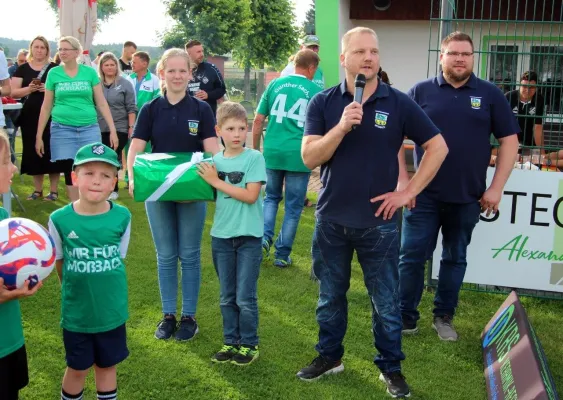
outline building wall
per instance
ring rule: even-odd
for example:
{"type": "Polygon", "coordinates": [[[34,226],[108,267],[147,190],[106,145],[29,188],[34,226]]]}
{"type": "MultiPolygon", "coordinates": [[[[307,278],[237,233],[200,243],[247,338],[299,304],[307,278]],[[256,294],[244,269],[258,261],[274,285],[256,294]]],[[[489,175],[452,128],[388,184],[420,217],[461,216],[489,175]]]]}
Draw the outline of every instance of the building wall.
{"type": "MultiPolygon", "coordinates": [[[[379,36],[382,68],[387,72],[395,88],[406,91],[417,82],[437,74],[439,69],[438,62],[440,42],[438,22],[422,21],[401,21],[349,20],[350,0],[339,0],[336,5],[333,0],[326,0],[318,3],[317,22],[318,34],[321,41],[321,65],[325,74],[327,86],[335,85],[345,76],[339,61],[340,49],[340,39],[345,32],[356,26],[366,26],[375,30],[379,36]],[[334,18],[334,7],[338,10],[338,29],[336,29],[334,18]]],[[[530,43],[546,45],[550,44],[563,45],[562,25],[558,24],[530,23],[465,22],[461,20],[453,24],[453,29],[461,30],[471,35],[475,46],[475,72],[479,77],[488,78],[490,58],[488,54],[491,45],[516,44],[530,43]]],[[[519,56],[519,74],[527,69],[526,55],[519,56]]]]}

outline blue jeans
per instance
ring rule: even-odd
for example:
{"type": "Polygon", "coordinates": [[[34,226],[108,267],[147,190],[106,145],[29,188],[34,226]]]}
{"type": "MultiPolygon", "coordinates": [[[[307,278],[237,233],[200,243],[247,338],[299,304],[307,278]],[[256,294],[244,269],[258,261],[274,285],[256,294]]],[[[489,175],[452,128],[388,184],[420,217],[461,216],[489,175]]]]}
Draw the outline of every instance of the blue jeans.
{"type": "Polygon", "coordinates": [[[400,362],[406,358],[401,349],[401,318],[399,306],[398,283],[398,252],[399,240],[397,223],[389,223],[366,229],[352,229],[319,219],[316,225],[313,267],[315,274],[320,279],[320,291],[316,314],[319,327],[319,340],[316,349],[322,356],[334,361],[341,359],[345,350],[342,344],[347,328],[348,306],[346,294],[350,286],[351,262],[355,250],[364,275],[364,281],[372,306],[372,328],[375,339],[375,346],[379,353],[375,358],[374,362],[381,371],[387,373],[401,370],[400,362]]]}
{"type": "Polygon", "coordinates": [[[169,202],[145,202],[146,210],[153,239],[156,249],[159,285],[162,304],[162,310],[164,314],[176,314],[177,308],[178,284],[178,260],[180,260],[181,268],[182,303],[182,315],[195,317],[200,287],[201,259],[200,253],[202,234],[205,222],[206,206],[204,202],[185,203],[169,202]]]}
{"type": "Polygon", "coordinates": [[[85,126],[74,126],[66,125],[51,121],[51,127],[50,131],[51,135],[50,141],[51,159],[52,162],[69,159],[74,160],[76,154],[80,148],[86,145],[102,141],[100,129],[97,123],[85,126]]]}
{"type": "Polygon", "coordinates": [[[281,230],[275,243],[275,259],[281,259],[287,261],[290,255],[297,231],[300,219],[304,206],[304,199],[306,195],[310,173],[308,172],[293,172],[280,170],[266,169],[267,175],[266,194],[263,205],[264,215],[264,240],[271,244],[273,240],[276,220],[279,204],[283,197],[283,188],[285,179],[285,212],[281,230]]]}
{"type": "Polygon", "coordinates": [[[404,320],[410,323],[414,323],[421,317],[417,309],[420,302],[424,286],[425,262],[433,255],[440,227],[443,235],[443,249],[437,290],[435,294],[433,316],[449,316],[453,318],[458,302],[459,293],[465,274],[467,263],[466,258],[467,248],[471,239],[472,232],[479,219],[480,211],[480,203],[459,204],[445,203],[428,198],[424,193],[417,197],[416,207],[411,210],[405,209],[403,214],[401,246],[399,267],[400,281],[401,312],[404,320]]]}
{"type": "Polygon", "coordinates": [[[212,237],[212,255],[214,264],[220,283],[220,305],[223,321],[223,327],[224,343],[230,345],[237,345],[241,344],[253,346],[257,346],[259,341],[257,333],[258,323],[257,284],[262,259],[261,238],[246,236],[225,239],[212,237]]]}

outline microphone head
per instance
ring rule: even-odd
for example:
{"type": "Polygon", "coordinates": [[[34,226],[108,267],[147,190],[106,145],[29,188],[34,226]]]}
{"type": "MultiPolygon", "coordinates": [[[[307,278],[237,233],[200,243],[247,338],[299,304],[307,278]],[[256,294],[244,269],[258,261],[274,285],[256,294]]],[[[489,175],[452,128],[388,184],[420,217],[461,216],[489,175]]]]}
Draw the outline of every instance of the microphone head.
{"type": "Polygon", "coordinates": [[[366,78],[364,74],[358,74],[355,79],[355,87],[359,87],[364,88],[366,84],[366,78]]]}

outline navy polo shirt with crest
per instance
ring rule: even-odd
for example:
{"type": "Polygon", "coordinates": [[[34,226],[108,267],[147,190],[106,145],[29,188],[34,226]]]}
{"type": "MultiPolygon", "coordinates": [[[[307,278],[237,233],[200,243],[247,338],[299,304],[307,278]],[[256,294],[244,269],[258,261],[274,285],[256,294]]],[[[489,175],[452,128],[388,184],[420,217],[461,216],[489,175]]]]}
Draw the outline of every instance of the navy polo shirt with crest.
{"type": "MultiPolygon", "coordinates": [[[[362,123],[344,137],[330,160],[321,166],[321,177],[322,187],[319,194],[317,209],[317,217],[346,227],[360,229],[369,228],[393,221],[376,218],[374,214],[381,203],[371,204],[370,199],[382,194],[395,191],[397,185],[399,169],[397,157],[405,136],[421,145],[439,133],[438,129],[420,108],[405,94],[379,81],[377,90],[363,105],[363,114],[362,123]]],[[[353,102],[353,96],[348,92],[345,81],[339,85],[318,93],[310,100],[307,110],[304,135],[325,135],[339,123],[345,107],[353,102]]]]}
{"type": "Polygon", "coordinates": [[[137,119],[132,137],[151,142],[153,153],[183,152],[194,152],[203,151],[203,145],[202,141],[208,138],[216,137],[214,116],[210,106],[205,102],[188,95],[186,95],[181,101],[173,105],[167,100],[166,96],[160,96],[143,105],[137,119]]]}
{"type": "MultiPolygon", "coordinates": [[[[486,189],[486,175],[491,153],[490,138],[491,132],[498,139],[519,133],[520,129],[509,104],[500,89],[490,82],[477,78],[473,73],[465,85],[457,89],[446,82],[442,74],[436,77],[420,82],[408,91],[408,95],[417,103],[439,128],[449,148],[449,153],[434,179],[423,192],[431,198],[448,203],[466,204],[479,200],[486,189]]],[[[425,151],[417,145],[417,158],[419,161],[425,151]]]]}

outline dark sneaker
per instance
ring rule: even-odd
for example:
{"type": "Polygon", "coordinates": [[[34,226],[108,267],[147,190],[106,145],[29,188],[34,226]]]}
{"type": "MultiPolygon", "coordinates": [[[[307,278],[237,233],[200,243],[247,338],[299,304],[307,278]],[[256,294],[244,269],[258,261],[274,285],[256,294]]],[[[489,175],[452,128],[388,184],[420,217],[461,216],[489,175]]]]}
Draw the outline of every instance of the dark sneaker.
{"type": "Polygon", "coordinates": [[[183,316],[178,324],[176,333],[175,334],[175,339],[178,341],[188,341],[192,339],[199,331],[198,326],[194,318],[190,316],[183,316]]]}
{"type": "Polygon", "coordinates": [[[173,335],[176,330],[177,322],[175,316],[172,314],[165,314],[164,318],[160,321],[155,332],[155,338],[163,340],[167,340],[173,335]]]}
{"type": "Polygon", "coordinates": [[[289,256],[287,260],[279,259],[275,259],[273,263],[273,265],[279,268],[286,268],[290,266],[291,266],[292,262],[291,258],[289,256]]]}
{"type": "Polygon", "coordinates": [[[237,354],[232,357],[231,363],[240,366],[245,366],[250,364],[258,358],[259,354],[258,347],[256,346],[251,346],[241,345],[240,349],[239,349],[237,354]]]}
{"type": "Polygon", "coordinates": [[[436,331],[440,339],[444,341],[458,341],[458,335],[453,325],[453,320],[451,316],[445,315],[446,316],[435,317],[432,326],[436,331]]]}
{"type": "Polygon", "coordinates": [[[340,360],[336,361],[332,361],[327,359],[320,355],[314,359],[310,365],[302,369],[297,373],[297,377],[305,381],[313,381],[319,379],[322,375],[335,374],[344,371],[344,366],[340,360]]]}
{"type": "Polygon", "coordinates": [[[386,384],[387,388],[387,393],[394,398],[405,398],[410,397],[410,390],[408,385],[405,380],[405,378],[400,371],[396,371],[398,372],[382,373],[380,374],[379,379],[386,384]]]}
{"type": "Polygon", "coordinates": [[[404,318],[402,320],[402,334],[405,335],[413,335],[417,334],[419,330],[416,322],[412,322],[404,318]]]}
{"type": "Polygon", "coordinates": [[[224,344],[220,350],[211,358],[211,361],[215,363],[223,363],[231,361],[232,358],[237,354],[238,354],[238,347],[230,345],[224,344]]]}
{"type": "Polygon", "coordinates": [[[269,258],[269,254],[271,245],[267,240],[263,240],[262,243],[262,251],[263,259],[265,259],[269,258]]]}

